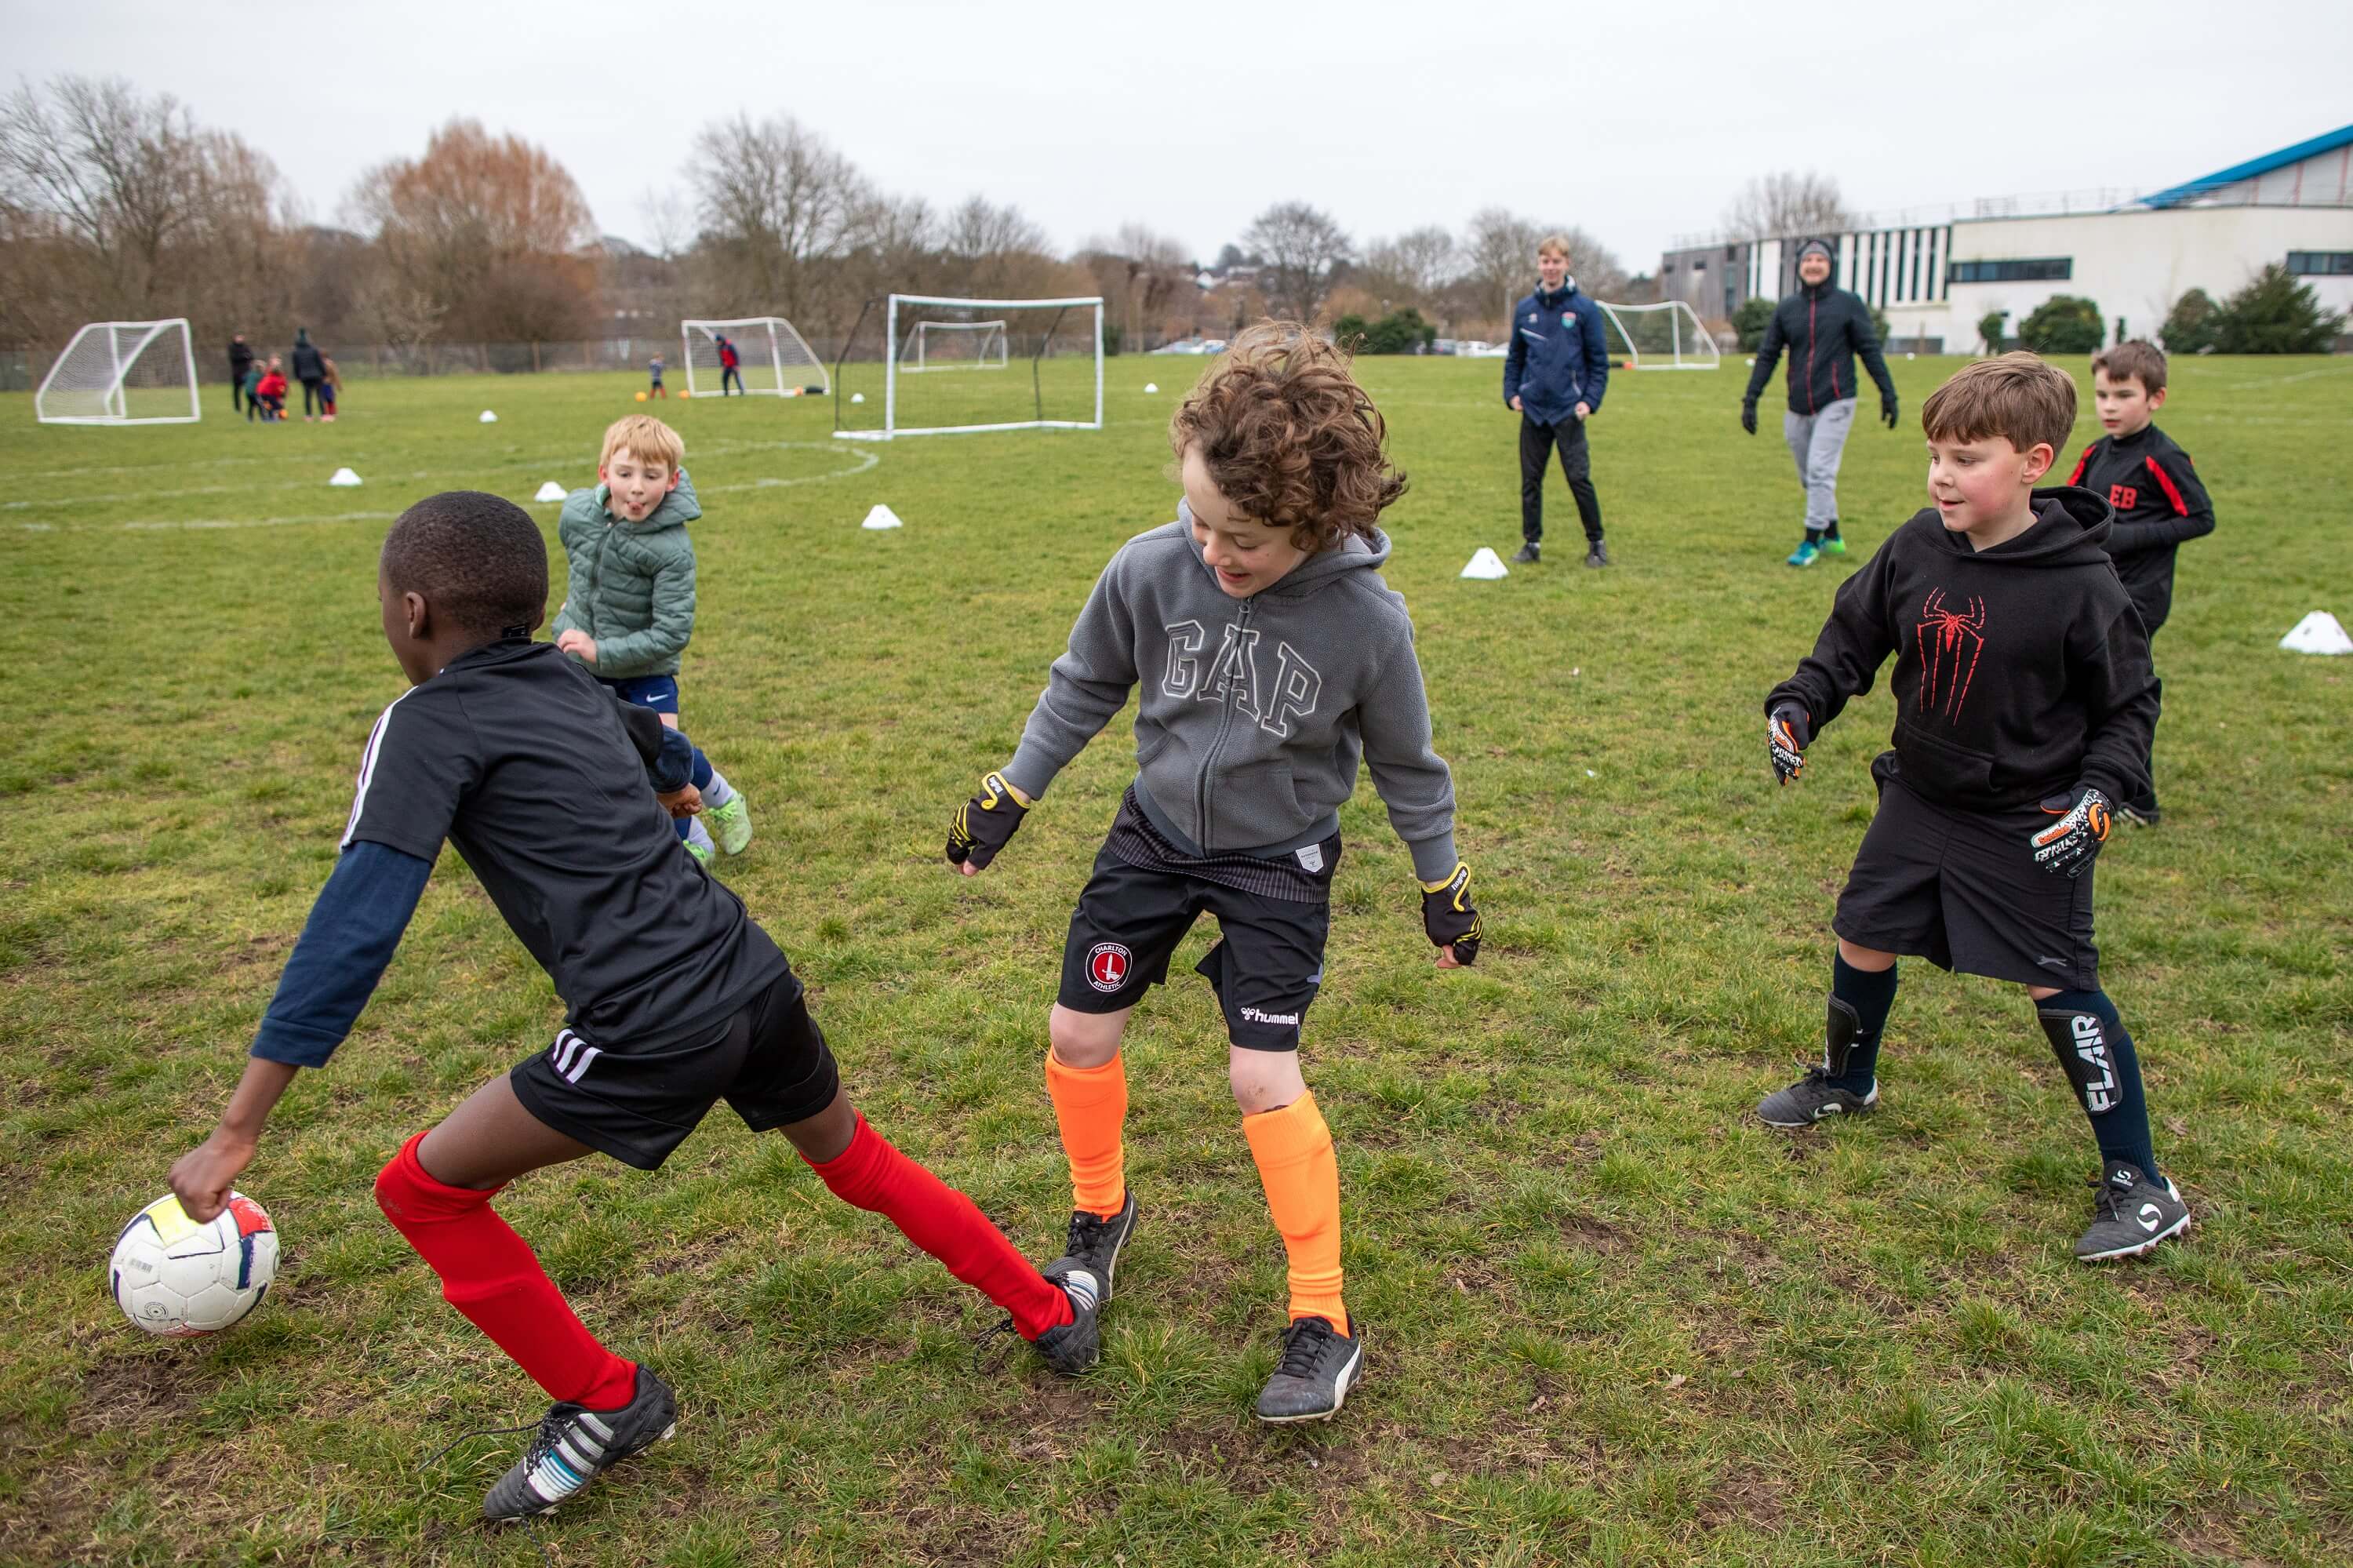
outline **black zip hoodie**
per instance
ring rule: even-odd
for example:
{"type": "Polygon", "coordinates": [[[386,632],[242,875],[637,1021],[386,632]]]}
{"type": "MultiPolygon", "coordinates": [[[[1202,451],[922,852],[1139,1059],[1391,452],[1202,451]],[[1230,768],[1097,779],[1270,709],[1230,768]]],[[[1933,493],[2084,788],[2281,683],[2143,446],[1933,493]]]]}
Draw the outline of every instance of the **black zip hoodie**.
{"type": "Polygon", "coordinates": [[[2135,799],[2149,789],[2148,757],[2158,707],[2146,631],[2105,549],[2113,514],[2109,503],[2082,488],[2060,487],[2033,493],[2034,524],[2010,541],[1980,553],[1926,507],[1887,539],[1866,566],[1842,584],[1814,651],[1766,701],[1767,714],[1787,702],[1803,708],[1818,736],[1852,697],[1866,694],[1890,652],[1896,658],[1890,682],[1897,715],[1892,739],[1899,779],[1924,797],[1961,810],[2008,810],[2089,783],[2117,801],[2135,799]]]}
{"type": "Polygon", "coordinates": [[[1790,354],[1787,408],[1795,414],[1816,416],[1835,401],[1856,397],[1859,389],[1854,361],[1857,354],[1884,398],[1894,399],[1895,393],[1867,306],[1858,295],[1826,281],[1818,285],[1804,285],[1778,303],[1759,348],[1746,394],[1746,401],[1757,401],[1785,346],[1790,354]]]}

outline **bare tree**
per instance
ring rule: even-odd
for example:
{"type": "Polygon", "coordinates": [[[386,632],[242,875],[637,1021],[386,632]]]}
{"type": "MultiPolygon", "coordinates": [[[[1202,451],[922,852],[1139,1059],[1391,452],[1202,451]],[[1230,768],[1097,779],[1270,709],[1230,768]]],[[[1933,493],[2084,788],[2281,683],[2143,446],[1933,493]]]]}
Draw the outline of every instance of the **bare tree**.
{"type": "Polygon", "coordinates": [[[821,264],[839,257],[872,195],[851,164],[821,138],[786,115],[755,122],[741,112],[734,119],[709,124],[697,135],[685,174],[695,195],[710,285],[718,292],[707,308],[816,316],[821,264]]]}
{"type": "Polygon", "coordinates": [[[551,154],[514,135],[492,136],[477,121],[453,120],[432,134],[422,157],[391,159],[361,175],[346,207],[375,235],[401,291],[431,302],[450,336],[482,341],[548,341],[572,336],[585,326],[596,276],[588,250],[596,237],[590,210],[570,175],[551,154]]]}
{"type": "Polygon", "coordinates": [[[1852,228],[1855,219],[1844,205],[1835,179],[1811,172],[1783,171],[1751,179],[1723,213],[1722,223],[1728,237],[1740,239],[1827,236],[1852,228]]]}
{"type": "Polygon", "coordinates": [[[1303,201],[1287,201],[1272,205],[1261,212],[1240,238],[1243,248],[1266,258],[1259,281],[1271,307],[1290,319],[1309,322],[1340,270],[1355,257],[1352,240],[1329,215],[1303,201]]]}
{"type": "Polygon", "coordinates": [[[693,238],[693,211],[685,195],[674,187],[648,187],[641,195],[638,205],[641,223],[653,254],[666,261],[675,261],[693,238]]]}
{"type": "Polygon", "coordinates": [[[1508,325],[1513,304],[1535,280],[1536,245],[1548,230],[1546,226],[1500,207],[1488,207],[1472,215],[1461,248],[1467,271],[1481,286],[1481,311],[1492,322],[1508,325]]]}
{"type": "Polygon", "coordinates": [[[1149,348],[1168,336],[1178,309],[1198,294],[1196,266],[1180,241],[1132,220],[1123,224],[1113,238],[1092,238],[1081,247],[1076,261],[1092,273],[1096,289],[1103,295],[1113,321],[1123,325],[1123,339],[1131,350],[1149,348]]]}
{"type": "Polygon", "coordinates": [[[1462,261],[1454,238],[1440,226],[1423,226],[1392,238],[1377,239],[1368,246],[1356,280],[1367,292],[1399,303],[1427,304],[1458,274],[1462,261]]]}

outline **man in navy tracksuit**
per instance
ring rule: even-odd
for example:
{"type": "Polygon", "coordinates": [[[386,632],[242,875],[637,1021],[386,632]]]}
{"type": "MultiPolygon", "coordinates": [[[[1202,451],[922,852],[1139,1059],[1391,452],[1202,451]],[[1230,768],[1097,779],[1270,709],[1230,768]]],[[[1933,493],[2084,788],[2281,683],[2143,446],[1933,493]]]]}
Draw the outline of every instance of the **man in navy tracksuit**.
{"type": "Polygon", "coordinates": [[[1847,547],[1839,532],[1835,482],[1859,390],[1854,362],[1858,354],[1881,393],[1881,417],[1892,429],[1898,420],[1897,397],[1878,343],[1869,308],[1858,295],[1831,284],[1832,259],[1830,246],[1816,238],[1802,246],[1798,265],[1800,289],[1779,302],[1757,355],[1742,407],[1742,426],[1752,436],[1757,432],[1757,402],[1785,346],[1790,355],[1784,432],[1806,493],[1805,534],[1786,564],[1798,567],[1811,566],[1822,552],[1843,555],[1847,547]]]}
{"type": "Polygon", "coordinates": [[[1520,439],[1524,546],[1514,560],[1529,564],[1540,560],[1544,476],[1548,456],[1556,447],[1589,546],[1584,564],[1597,568],[1609,564],[1598,498],[1590,478],[1585,421],[1599,409],[1607,387],[1609,362],[1602,310],[1568,277],[1569,253],[1565,238],[1550,235],[1538,247],[1539,289],[1514,306],[1513,333],[1504,374],[1504,400],[1523,417],[1520,439]]]}

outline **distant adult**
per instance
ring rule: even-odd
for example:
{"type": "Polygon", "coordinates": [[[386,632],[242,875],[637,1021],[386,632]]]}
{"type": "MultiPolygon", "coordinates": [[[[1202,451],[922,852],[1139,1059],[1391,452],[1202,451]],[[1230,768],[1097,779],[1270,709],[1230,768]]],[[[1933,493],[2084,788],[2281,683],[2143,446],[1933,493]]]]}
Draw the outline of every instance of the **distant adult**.
{"type": "Polygon", "coordinates": [[[1811,239],[1800,249],[1798,264],[1800,288],[1779,302],[1757,355],[1742,407],[1742,427],[1752,436],[1757,432],[1757,402],[1785,346],[1790,354],[1784,433],[1805,493],[1804,535],[1786,564],[1793,567],[1810,567],[1824,552],[1846,554],[1839,526],[1836,480],[1854,414],[1858,387],[1854,361],[1858,354],[1880,391],[1882,418],[1892,429],[1898,420],[1898,397],[1881,351],[1869,308],[1857,294],[1831,285],[1832,252],[1824,240],[1811,239]]]}
{"type": "Polygon", "coordinates": [[[243,410],[244,392],[256,355],[241,332],[233,334],[228,352],[232,377],[231,381],[233,415],[243,410]]]}
{"type": "Polygon", "coordinates": [[[740,356],[732,340],[723,334],[715,338],[722,369],[722,394],[726,397],[731,379],[737,393],[744,391],[740,371],[740,356]]]}
{"type": "Polygon", "coordinates": [[[1544,481],[1548,460],[1556,449],[1588,546],[1584,565],[1599,568],[1609,564],[1597,494],[1590,479],[1586,422],[1600,407],[1607,385],[1609,359],[1601,308],[1580,291],[1569,273],[1570,257],[1566,237],[1552,234],[1539,242],[1535,258],[1539,287],[1514,305],[1503,388],[1505,403],[1523,417],[1520,437],[1524,546],[1514,560],[1528,565],[1540,561],[1544,481]]]}
{"type": "Polygon", "coordinates": [[[307,329],[299,329],[290,357],[290,367],[294,377],[302,386],[304,418],[310,423],[314,416],[314,402],[319,414],[331,412],[332,401],[325,390],[327,371],[324,355],[309,339],[307,329]]]}

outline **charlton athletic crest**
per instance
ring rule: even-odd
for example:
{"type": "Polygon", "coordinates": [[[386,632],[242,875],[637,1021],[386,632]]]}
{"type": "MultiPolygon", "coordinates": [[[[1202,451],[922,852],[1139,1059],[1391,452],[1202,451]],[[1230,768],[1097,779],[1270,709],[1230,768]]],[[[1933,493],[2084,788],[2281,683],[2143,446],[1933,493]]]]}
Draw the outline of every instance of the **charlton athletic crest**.
{"type": "Polygon", "coordinates": [[[1123,944],[1112,940],[1095,944],[1090,950],[1087,959],[1087,978],[1092,987],[1100,992],[1115,993],[1124,985],[1131,972],[1133,960],[1131,949],[1123,944]]]}

